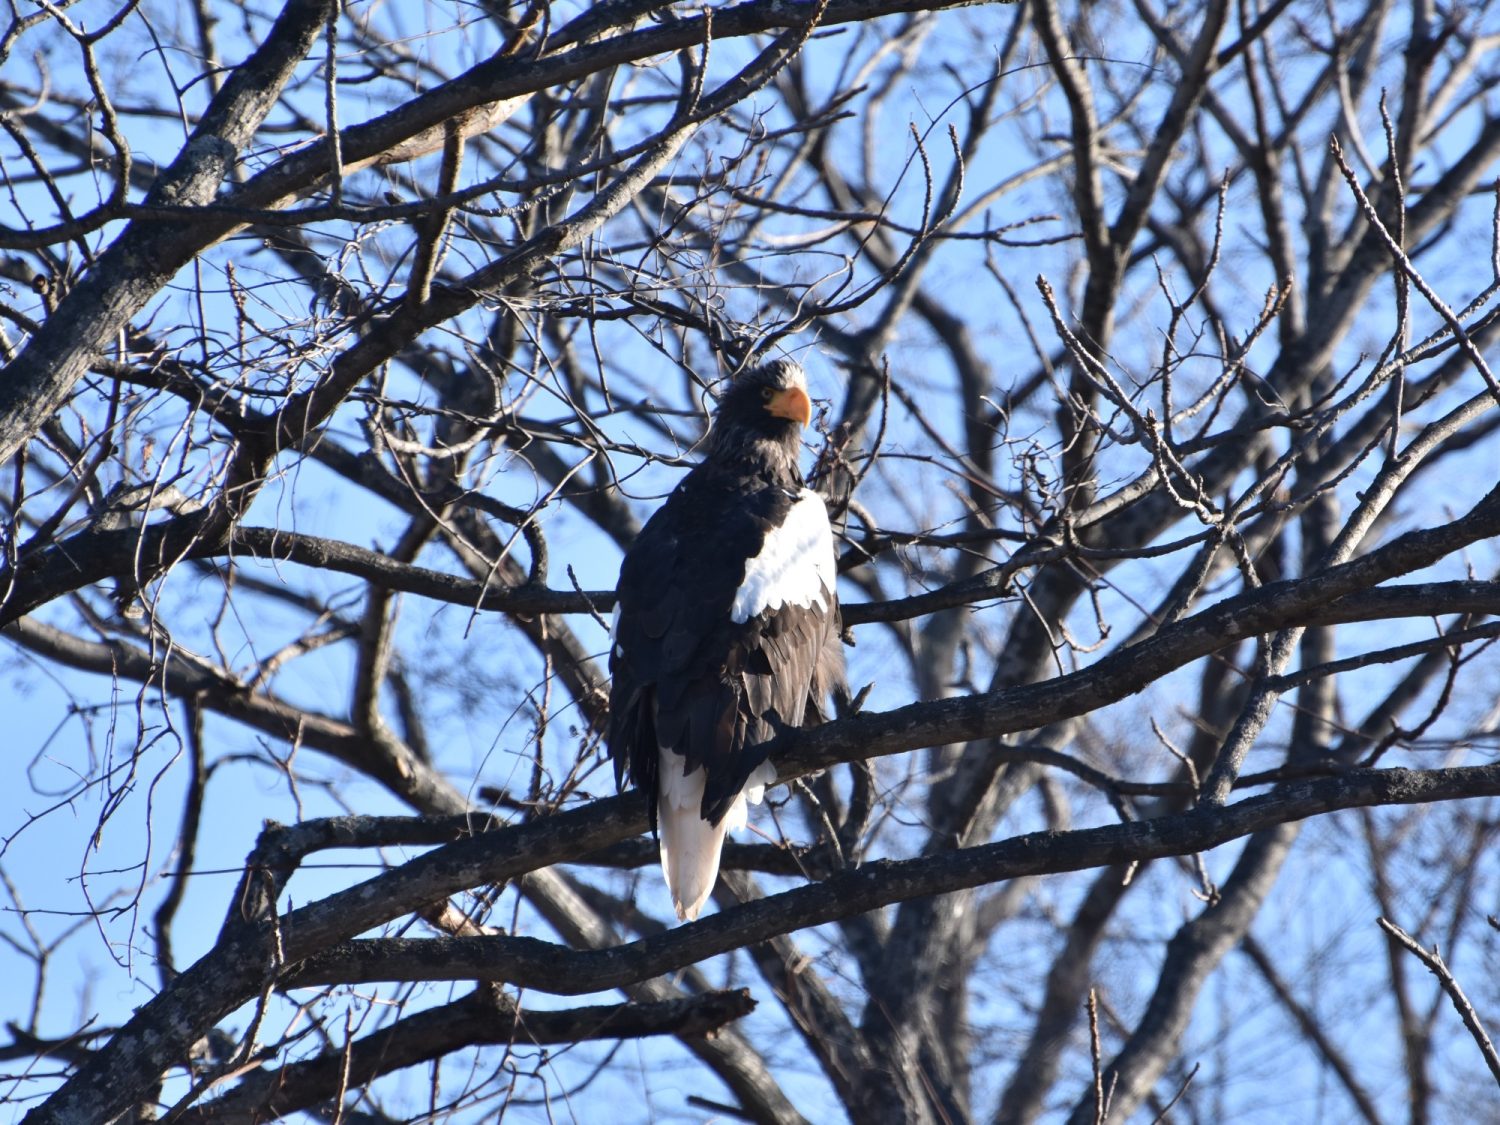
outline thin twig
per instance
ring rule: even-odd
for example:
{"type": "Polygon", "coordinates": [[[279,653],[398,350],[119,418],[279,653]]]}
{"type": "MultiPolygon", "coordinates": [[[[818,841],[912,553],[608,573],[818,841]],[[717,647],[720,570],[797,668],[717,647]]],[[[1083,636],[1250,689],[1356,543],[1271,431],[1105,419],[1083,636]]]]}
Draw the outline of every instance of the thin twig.
{"type": "Polygon", "coordinates": [[[1457,980],[1442,958],[1436,946],[1430,951],[1425,949],[1408,933],[1383,916],[1377,919],[1379,925],[1392,939],[1410,952],[1436,976],[1440,985],[1450,998],[1461,1019],[1480,1050],[1493,1077],[1500,1085],[1500,1057],[1474,1009],[1457,980]]]}

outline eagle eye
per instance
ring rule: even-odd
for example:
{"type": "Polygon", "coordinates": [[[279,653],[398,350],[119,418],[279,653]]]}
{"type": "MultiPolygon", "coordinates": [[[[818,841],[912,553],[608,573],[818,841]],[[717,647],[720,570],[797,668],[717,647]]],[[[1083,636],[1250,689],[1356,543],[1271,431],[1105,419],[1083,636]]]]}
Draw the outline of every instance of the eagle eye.
{"type": "Polygon", "coordinates": [[[774,393],[774,389],[769,386],[762,388],[761,395],[763,401],[769,402],[773,397],[774,393]]]}

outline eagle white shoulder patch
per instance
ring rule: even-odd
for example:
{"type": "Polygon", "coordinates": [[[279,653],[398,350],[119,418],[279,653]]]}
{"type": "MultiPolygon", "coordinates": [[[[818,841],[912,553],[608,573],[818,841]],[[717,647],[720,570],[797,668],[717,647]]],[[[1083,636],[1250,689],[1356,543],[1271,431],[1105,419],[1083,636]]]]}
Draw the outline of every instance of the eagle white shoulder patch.
{"type": "Polygon", "coordinates": [[[731,621],[740,625],[763,612],[778,610],[786,605],[827,609],[836,586],[836,569],[832,534],[824,501],[816,492],[803,488],[791,507],[784,522],[767,535],[759,554],[747,561],[745,576],[735,595],[731,610],[731,621]]]}

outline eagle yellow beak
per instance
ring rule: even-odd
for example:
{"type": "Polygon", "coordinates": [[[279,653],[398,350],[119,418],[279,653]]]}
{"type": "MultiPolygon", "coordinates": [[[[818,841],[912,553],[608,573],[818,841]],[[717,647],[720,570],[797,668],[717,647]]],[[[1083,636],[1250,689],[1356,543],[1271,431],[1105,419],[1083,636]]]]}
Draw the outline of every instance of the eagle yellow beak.
{"type": "Polygon", "coordinates": [[[773,393],[766,403],[766,410],[774,417],[795,421],[804,427],[811,421],[812,407],[810,399],[806,391],[800,387],[792,386],[773,393]]]}

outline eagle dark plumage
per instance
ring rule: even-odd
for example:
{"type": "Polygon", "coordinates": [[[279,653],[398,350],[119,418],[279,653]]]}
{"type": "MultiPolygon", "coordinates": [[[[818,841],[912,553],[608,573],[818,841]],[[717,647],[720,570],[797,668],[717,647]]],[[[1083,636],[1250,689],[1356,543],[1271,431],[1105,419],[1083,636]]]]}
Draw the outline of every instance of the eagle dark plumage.
{"type": "Polygon", "coordinates": [[[688,473],[644,527],[622,562],[610,651],[611,690],[608,740],[618,783],[626,776],[647,794],[663,868],[679,919],[696,919],[715,882],[725,832],[745,825],[747,800],[756,803],[776,774],[763,745],[782,731],[823,720],[823,700],[840,673],[834,544],[823,499],[803,486],[798,467],[800,433],[812,415],[804,372],[791,360],[778,360],[738,376],[720,400],[705,445],[705,459],[688,473]]]}

